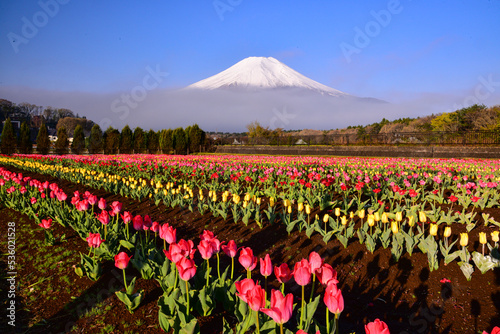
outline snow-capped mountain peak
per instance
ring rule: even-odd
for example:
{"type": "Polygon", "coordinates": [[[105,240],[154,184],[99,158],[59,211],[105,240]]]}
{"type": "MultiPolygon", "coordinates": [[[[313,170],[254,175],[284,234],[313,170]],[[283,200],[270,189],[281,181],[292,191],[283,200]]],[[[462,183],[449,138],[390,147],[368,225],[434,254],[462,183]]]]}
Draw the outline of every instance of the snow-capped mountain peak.
{"type": "Polygon", "coordinates": [[[269,89],[298,88],[313,91],[322,94],[334,96],[350,96],[348,94],[319,83],[299,73],[276,59],[272,57],[248,57],[225,70],[213,76],[195,83],[186,88],[210,90],[229,88],[234,89],[254,90],[269,89]]]}

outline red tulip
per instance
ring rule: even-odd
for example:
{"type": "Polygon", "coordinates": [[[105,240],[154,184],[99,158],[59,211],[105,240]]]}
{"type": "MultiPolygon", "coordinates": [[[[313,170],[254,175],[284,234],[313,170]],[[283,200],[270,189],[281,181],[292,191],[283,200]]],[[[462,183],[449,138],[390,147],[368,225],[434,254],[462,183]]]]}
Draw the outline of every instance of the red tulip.
{"type": "Polygon", "coordinates": [[[159,234],[161,239],[165,240],[167,243],[171,244],[176,242],[176,229],[175,229],[167,223],[160,227],[159,234]]]}
{"type": "Polygon", "coordinates": [[[126,269],[132,256],[129,257],[126,252],[121,252],[114,256],[115,264],[115,266],[120,269],[126,269]]]}
{"type": "Polygon", "coordinates": [[[230,257],[233,258],[236,256],[237,252],[237,246],[234,240],[230,240],[227,245],[222,245],[221,247],[224,253],[230,257]]]}
{"type": "Polygon", "coordinates": [[[251,248],[247,247],[243,247],[240,252],[239,261],[242,266],[247,270],[251,271],[252,270],[256,267],[257,263],[257,258],[253,256],[253,252],[251,248]]]}
{"type": "Polygon", "coordinates": [[[316,252],[311,252],[309,256],[309,264],[311,273],[315,273],[317,269],[319,269],[323,263],[323,261],[320,255],[316,252]]]}
{"type": "Polygon", "coordinates": [[[111,215],[114,216],[120,212],[122,208],[122,206],[121,202],[117,201],[113,201],[111,205],[111,215]]]}
{"type": "Polygon", "coordinates": [[[271,290],[271,304],[269,309],[261,309],[261,311],[269,316],[278,324],[283,324],[289,321],[292,315],[293,307],[293,296],[290,292],[285,298],[282,293],[278,290],[271,290]]]}
{"type": "Polygon", "coordinates": [[[266,302],[265,295],[265,290],[259,285],[255,285],[253,289],[249,290],[246,294],[247,302],[250,308],[255,311],[259,311],[261,308],[265,307],[266,302]]]}
{"type": "Polygon", "coordinates": [[[332,268],[329,264],[325,263],[316,271],[316,277],[317,275],[319,281],[324,285],[328,285],[330,282],[336,284],[338,283],[336,270],[332,268]]]}
{"type": "Polygon", "coordinates": [[[104,198],[100,198],[98,202],[98,205],[99,209],[104,210],[106,208],[107,204],[105,199],[104,198]]]}
{"type": "Polygon", "coordinates": [[[30,201],[32,205],[36,203],[37,201],[38,200],[34,197],[32,197],[30,201]]]}
{"type": "Polygon", "coordinates": [[[211,258],[214,252],[211,241],[209,240],[201,240],[200,244],[197,247],[203,259],[207,260],[211,258]]]}
{"type": "Polygon", "coordinates": [[[193,277],[195,275],[196,271],[196,267],[193,260],[183,257],[182,257],[180,261],[176,263],[176,266],[179,272],[179,276],[182,280],[187,281],[193,277]]]}
{"type": "Polygon", "coordinates": [[[154,233],[158,233],[160,229],[160,227],[159,223],[155,221],[155,222],[152,223],[151,229],[154,233]]]}
{"type": "Polygon", "coordinates": [[[147,230],[148,229],[152,226],[152,221],[150,217],[148,216],[150,215],[145,215],[143,219],[143,228],[143,229],[147,230]],[[144,227],[148,227],[146,228],[144,228],[144,227]]]}
{"type": "Polygon", "coordinates": [[[39,222],[39,226],[40,226],[45,229],[49,229],[50,228],[52,223],[52,219],[50,218],[46,220],[44,219],[43,218],[40,224],[39,222]]]}
{"type": "Polygon", "coordinates": [[[206,230],[204,230],[202,235],[200,235],[200,239],[203,240],[210,240],[215,238],[214,234],[213,233],[213,232],[206,230]]]}
{"type": "Polygon", "coordinates": [[[260,261],[260,272],[262,276],[267,277],[271,275],[273,271],[273,268],[269,254],[266,254],[265,258],[263,259],[259,259],[260,261]]]}
{"type": "Polygon", "coordinates": [[[128,224],[131,220],[132,222],[133,217],[130,212],[126,211],[125,211],[123,215],[121,215],[122,218],[125,224],[128,224]]]}
{"type": "Polygon", "coordinates": [[[93,195],[89,195],[87,199],[89,204],[93,206],[94,205],[97,203],[97,196],[93,195]]]}
{"type": "Polygon", "coordinates": [[[293,274],[294,278],[298,285],[304,286],[309,284],[311,280],[311,276],[310,267],[308,261],[307,262],[306,258],[295,264],[293,274]]]}
{"type": "Polygon", "coordinates": [[[324,300],[325,304],[328,308],[330,312],[338,315],[339,314],[343,311],[344,307],[344,302],[342,294],[340,289],[338,289],[336,284],[330,283],[327,287],[325,291],[324,300]]]}
{"type": "Polygon", "coordinates": [[[109,222],[109,216],[108,212],[104,210],[98,216],[96,213],[96,215],[98,219],[103,225],[107,225],[109,222]]]}
{"type": "Polygon", "coordinates": [[[194,248],[194,244],[191,240],[187,241],[186,241],[182,239],[177,243],[171,243],[168,251],[164,250],[163,251],[167,258],[171,261],[175,263],[177,263],[184,257],[191,257],[191,259],[195,252],[194,248]]]}
{"type": "Polygon", "coordinates": [[[88,210],[89,206],[89,202],[86,200],[81,200],[83,201],[78,201],[76,204],[76,209],[79,211],[84,211],[88,210]]]}
{"type": "Polygon", "coordinates": [[[60,189],[56,191],[55,192],[56,198],[61,202],[65,201],[67,199],[67,195],[60,189]]]}
{"type": "Polygon", "coordinates": [[[243,279],[243,280],[235,282],[235,286],[237,291],[236,295],[245,302],[247,302],[247,300],[246,295],[248,291],[253,289],[255,286],[255,282],[251,279],[243,279]]]}
{"type": "Polygon", "coordinates": [[[376,320],[365,325],[365,330],[366,334],[390,334],[389,329],[386,323],[377,319],[376,320]]]}
{"type": "Polygon", "coordinates": [[[293,274],[286,263],[282,263],[279,267],[274,267],[274,273],[280,283],[285,283],[291,279],[293,275],[293,274]]]}
{"type": "Polygon", "coordinates": [[[89,233],[89,237],[86,238],[87,243],[88,241],[89,247],[91,247],[98,248],[102,242],[106,241],[104,240],[102,240],[99,233],[89,233]]]}
{"type": "Polygon", "coordinates": [[[143,219],[140,215],[136,215],[132,220],[134,229],[137,231],[143,230],[143,226],[144,224],[143,219]]]}

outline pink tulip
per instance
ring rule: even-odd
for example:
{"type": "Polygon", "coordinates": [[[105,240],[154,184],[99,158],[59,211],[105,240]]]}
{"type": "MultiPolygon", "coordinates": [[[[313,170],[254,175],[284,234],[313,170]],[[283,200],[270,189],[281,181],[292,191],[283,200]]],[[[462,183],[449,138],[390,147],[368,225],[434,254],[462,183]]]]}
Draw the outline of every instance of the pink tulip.
{"type": "Polygon", "coordinates": [[[134,219],[133,218],[133,217],[130,212],[126,211],[125,211],[123,215],[121,215],[122,218],[125,224],[127,224],[134,219]]]}
{"type": "Polygon", "coordinates": [[[271,304],[269,309],[261,309],[261,311],[269,316],[278,324],[283,324],[289,321],[292,315],[293,307],[293,296],[290,292],[285,298],[282,293],[278,290],[271,290],[271,304]]]}
{"type": "Polygon", "coordinates": [[[98,205],[99,209],[104,210],[106,207],[107,206],[106,201],[104,198],[100,198],[98,202],[98,205]]]}
{"type": "Polygon", "coordinates": [[[265,290],[259,285],[255,285],[255,287],[247,292],[246,296],[247,302],[250,308],[255,311],[258,311],[264,307],[265,307],[266,302],[265,295],[265,290]]]}
{"type": "Polygon", "coordinates": [[[114,256],[115,264],[115,266],[120,269],[126,269],[132,256],[129,257],[126,252],[121,252],[114,256]]]}
{"type": "Polygon", "coordinates": [[[60,189],[56,191],[55,190],[56,199],[57,197],[58,201],[62,202],[66,200],[67,199],[67,195],[60,189]]]}
{"type": "Polygon", "coordinates": [[[37,201],[38,200],[34,197],[32,197],[30,201],[32,205],[36,203],[37,201]]]}
{"type": "Polygon", "coordinates": [[[86,200],[81,200],[83,201],[78,201],[76,204],[76,209],[79,211],[84,211],[88,210],[89,206],[89,202],[86,200]]]}
{"type": "Polygon", "coordinates": [[[117,201],[113,201],[111,205],[111,215],[113,216],[118,215],[122,208],[122,206],[121,202],[117,201]]]}
{"type": "Polygon", "coordinates": [[[260,261],[260,272],[262,276],[267,277],[271,275],[273,271],[273,268],[269,254],[266,254],[265,258],[263,259],[259,259],[260,261]]]}
{"type": "Polygon", "coordinates": [[[197,247],[203,259],[208,260],[211,258],[214,252],[211,241],[207,240],[201,240],[200,244],[197,247]]]}
{"type": "Polygon", "coordinates": [[[306,258],[295,264],[293,274],[295,280],[298,285],[303,286],[307,285],[309,284],[311,280],[311,276],[310,267],[308,261],[307,262],[306,258]]]}
{"type": "Polygon", "coordinates": [[[202,235],[200,235],[200,239],[203,240],[210,240],[215,238],[214,234],[213,233],[213,232],[206,230],[204,230],[202,235]]]}
{"type": "Polygon", "coordinates": [[[251,290],[255,287],[255,282],[251,279],[243,279],[243,280],[235,282],[235,286],[237,291],[236,295],[245,302],[247,302],[246,293],[251,290]]]}
{"type": "Polygon", "coordinates": [[[51,220],[50,218],[46,220],[44,219],[41,220],[41,223],[39,223],[39,227],[40,226],[45,229],[49,229],[50,228],[52,223],[52,218],[51,220]]]}
{"type": "Polygon", "coordinates": [[[316,271],[316,277],[317,275],[318,279],[322,285],[328,285],[330,282],[336,284],[338,283],[336,270],[332,268],[329,264],[325,263],[316,271]]]}
{"type": "Polygon", "coordinates": [[[96,214],[97,217],[100,222],[104,225],[110,224],[109,223],[109,215],[107,211],[103,211],[98,215],[96,214]]]}
{"type": "Polygon", "coordinates": [[[182,280],[187,281],[193,277],[196,273],[196,267],[193,260],[183,257],[180,261],[176,263],[176,266],[179,272],[179,276],[182,280]]]}
{"type": "Polygon", "coordinates": [[[341,313],[343,311],[344,307],[344,302],[342,294],[340,289],[338,289],[336,284],[330,283],[327,287],[325,291],[324,300],[325,304],[331,313],[337,314],[337,315],[341,313]]]}
{"type": "Polygon", "coordinates": [[[279,267],[274,267],[274,273],[280,283],[285,283],[291,279],[293,275],[293,274],[286,263],[282,263],[279,267]]]}
{"type": "Polygon", "coordinates": [[[93,206],[97,203],[97,196],[93,195],[89,195],[87,199],[89,204],[93,206]]]}
{"type": "Polygon", "coordinates": [[[232,258],[233,258],[236,256],[237,252],[237,246],[234,240],[230,240],[227,245],[222,245],[221,247],[224,253],[228,256],[232,258]]]}
{"type": "Polygon", "coordinates": [[[155,222],[152,223],[151,229],[154,233],[158,233],[160,229],[160,227],[159,223],[155,221],[155,222]]]}
{"type": "Polygon", "coordinates": [[[253,252],[251,248],[247,247],[243,247],[240,252],[239,261],[242,266],[247,270],[250,271],[254,269],[256,267],[257,263],[257,258],[253,256],[253,252]]]}
{"type": "Polygon", "coordinates": [[[164,240],[168,243],[171,244],[176,242],[176,229],[175,229],[167,223],[161,226],[159,232],[160,238],[164,240]]]}
{"type": "Polygon", "coordinates": [[[376,320],[365,325],[365,330],[366,334],[390,334],[389,329],[386,323],[377,319],[376,320]]]}
{"type": "Polygon", "coordinates": [[[143,219],[140,215],[137,215],[133,218],[132,223],[133,221],[133,226],[136,231],[140,231],[144,229],[143,228],[144,224],[143,219]]]}
{"type": "Polygon", "coordinates": [[[316,270],[320,268],[323,263],[323,261],[320,255],[316,252],[311,252],[309,256],[309,260],[310,272],[314,274],[315,274],[316,270]]]}
{"type": "Polygon", "coordinates": [[[99,233],[89,233],[89,237],[86,238],[87,243],[88,241],[89,247],[91,247],[98,248],[101,244],[101,243],[105,241],[106,240],[102,240],[99,233]]]}

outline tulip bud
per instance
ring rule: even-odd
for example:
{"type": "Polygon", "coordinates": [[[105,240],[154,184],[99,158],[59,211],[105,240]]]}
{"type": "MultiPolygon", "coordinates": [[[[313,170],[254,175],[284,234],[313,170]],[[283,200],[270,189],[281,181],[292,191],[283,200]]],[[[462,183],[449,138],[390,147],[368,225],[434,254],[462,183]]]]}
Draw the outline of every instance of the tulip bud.
{"type": "Polygon", "coordinates": [[[451,236],[451,228],[452,227],[448,226],[446,227],[445,228],[444,233],[444,237],[448,238],[449,237],[451,236]]]}
{"type": "Polygon", "coordinates": [[[419,211],[419,219],[421,223],[425,223],[427,220],[427,219],[426,215],[424,211],[419,211]]]}
{"type": "Polygon", "coordinates": [[[275,203],[275,199],[272,197],[270,197],[269,200],[269,205],[270,207],[274,207],[275,203]]]}
{"type": "Polygon", "coordinates": [[[500,231],[494,231],[492,232],[491,233],[491,237],[493,242],[499,242],[499,237],[500,231]]]}
{"type": "Polygon", "coordinates": [[[217,200],[217,196],[215,192],[212,197],[211,197],[213,202],[216,202],[217,200]]]}
{"type": "Polygon", "coordinates": [[[256,198],[256,203],[257,205],[261,205],[261,198],[259,197],[256,198]]]}
{"type": "Polygon", "coordinates": [[[351,220],[352,219],[354,218],[354,212],[350,212],[349,215],[351,220]]]}
{"type": "Polygon", "coordinates": [[[462,247],[466,247],[468,243],[468,234],[466,233],[460,233],[460,244],[462,247]]]}
{"type": "Polygon", "coordinates": [[[246,193],[244,197],[244,201],[248,201],[246,202],[250,201],[250,194],[248,193],[246,193]]]}
{"type": "Polygon", "coordinates": [[[341,219],[341,224],[345,226],[347,223],[347,217],[344,215],[341,219]]]}
{"type": "Polygon", "coordinates": [[[391,224],[391,228],[393,233],[396,234],[398,233],[399,229],[398,222],[396,221],[392,221],[391,224]]]}
{"type": "Polygon", "coordinates": [[[368,225],[371,227],[375,225],[375,222],[374,215],[368,215],[367,220],[368,225]]]}
{"type": "Polygon", "coordinates": [[[365,217],[365,210],[363,209],[358,212],[358,217],[362,219],[365,217]]]}
{"type": "Polygon", "coordinates": [[[289,207],[291,205],[290,200],[286,199],[284,201],[284,205],[285,207],[289,207]]]}
{"type": "Polygon", "coordinates": [[[339,217],[341,213],[340,210],[340,208],[335,208],[335,216],[339,217]]]}
{"type": "Polygon", "coordinates": [[[413,227],[415,223],[415,216],[411,215],[413,216],[409,216],[409,218],[408,223],[410,227],[413,227]]]}
{"type": "Polygon", "coordinates": [[[433,223],[431,223],[430,226],[430,235],[435,236],[437,235],[438,227],[438,225],[433,223]]]}
{"type": "Polygon", "coordinates": [[[485,232],[480,232],[479,235],[479,240],[480,244],[484,244],[483,245],[487,243],[487,237],[485,232]]]}
{"type": "MultiPolygon", "coordinates": [[[[208,196],[211,197],[213,196],[213,192],[214,191],[210,190],[208,196]]],[[[200,189],[200,191],[201,191],[201,190],[200,189]]]]}
{"type": "Polygon", "coordinates": [[[323,222],[326,223],[329,221],[329,215],[327,214],[325,214],[323,218],[323,222]]]}
{"type": "Polygon", "coordinates": [[[203,196],[203,192],[200,188],[199,192],[199,196],[203,196]]]}
{"type": "Polygon", "coordinates": [[[245,200],[244,202],[243,200],[243,208],[246,209],[248,204],[249,203],[245,200]]]}
{"type": "Polygon", "coordinates": [[[318,221],[320,220],[319,216],[317,213],[315,216],[315,220],[318,221]]]}
{"type": "Polygon", "coordinates": [[[374,213],[374,220],[377,222],[381,220],[380,217],[380,215],[378,211],[374,213]]]}
{"type": "Polygon", "coordinates": [[[401,222],[403,218],[402,212],[396,212],[396,216],[395,214],[396,221],[401,222]]]}
{"type": "Polygon", "coordinates": [[[199,197],[199,200],[202,201],[204,200],[204,197],[202,193],[199,197]]]}
{"type": "Polygon", "coordinates": [[[292,212],[292,206],[288,206],[287,209],[288,214],[291,214],[292,212]]]}
{"type": "Polygon", "coordinates": [[[297,207],[298,212],[302,212],[304,208],[303,202],[299,203],[298,204],[298,209],[297,207]]]}
{"type": "Polygon", "coordinates": [[[306,204],[305,206],[305,210],[307,215],[310,215],[311,211],[311,208],[309,204],[306,204]]]}

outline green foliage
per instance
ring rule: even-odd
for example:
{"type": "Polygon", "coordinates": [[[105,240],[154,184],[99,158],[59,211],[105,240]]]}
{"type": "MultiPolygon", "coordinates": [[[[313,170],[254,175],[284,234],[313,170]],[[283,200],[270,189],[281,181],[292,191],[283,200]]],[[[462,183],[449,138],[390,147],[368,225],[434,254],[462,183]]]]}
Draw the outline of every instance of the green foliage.
{"type": "Polygon", "coordinates": [[[67,134],[65,127],[60,127],[57,132],[57,137],[58,137],[55,143],[55,149],[57,154],[67,154],[69,142],[67,134]]]}
{"type": "Polygon", "coordinates": [[[147,133],[146,138],[148,153],[156,153],[159,147],[159,137],[157,133],[154,130],[150,129],[147,133]]]}
{"type": "Polygon", "coordinates": [[[19,144],[18,149],[19,147],[19,152],[23,154],[30,154],[32,151],[32,144],[30,136],[31,134],[30,129],[26,122],[23,122],[21,126],[20,133],[19,144]]]}
{"type": "Polygon", "coordinates": [[[180,128],[176,128],[173,132],[173,147],[177,155],[178,154],[185,154],[188,146],[188,139],[184,130],[182,127],[178,127],[180,128]]]}
{"type": "Polygon", "coordinates": [[[107,154],[114,154],[118,153],[119,146],[120,142],[120,134],[118,130],[113,128],[110,125],[107,130],[105,132],[103,136],[104,146],[104,153],[107,154]]]}
{"type": "Polygon", "coordinates": [[[138,127],[136,127],[133,134],[133,141],[134,153],[143,153],[146,147],[146,140],[144,132],[142,128],[138,127]]]}
{"type": "Polygon", "coordinates": [[[133,146],[133,133],[129,126],[127,124],[122,130],[120,138],[120,153],[126,154],[130,154],[132,152],[133,146]]]}
{"type": "Polygon", "coordinates": [[[49,152],[50,146],[50,142],[47,129],[47,128],[44,121],[42,123],[38,132],[37,139],[36,138],[37,148],[37,152],[40,154],[46,154],[49,152]]]}
{"type": "Polygon", "coordinates": [[[2,132],[0,136],[0,150],[2,154],[7,154],[9,155],[15,152],[17,139],[16,139],[10,118],[9,119],[8,117],[3,126],[2,132]]]}
{"type": "Polygon", "coordinates": [[[75,128],[74,130],[73,137],[73,141],[71,145],[71,149],[73,153],[78,154],[82,152],[85,147],[85,138],[82,126],[78,124],[75,128]]]}
{"type": "Polygon", "coordinates": [[[101,152],[103,148],[103,144],[102,131],[99,125],[95,124],[92,128],[91,130],[89,144],[89,153],[92,154],[100,153],[101,152]]]}
{"type": "Polygon", "coordinates": [[[199,128],[198,124],[194,124],[193,126],[189,127],[189,133],[186,128],[186,131],[189,137],[189,144],[190,152],[199,152],[200,150],[200,146],[204,145],[206,137],[206,133],[201,129],[199,128]]]}
{"type": "Polygon", "coordinates": [[[169,154],[170,152],[173,148],[173,132],[172,128],[167,130],[164,129],[160,131],[159,141],[159,145],[161,150],[163,154],[169,154]]]}

